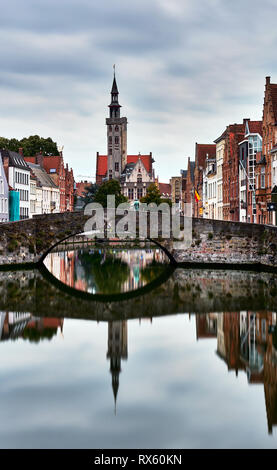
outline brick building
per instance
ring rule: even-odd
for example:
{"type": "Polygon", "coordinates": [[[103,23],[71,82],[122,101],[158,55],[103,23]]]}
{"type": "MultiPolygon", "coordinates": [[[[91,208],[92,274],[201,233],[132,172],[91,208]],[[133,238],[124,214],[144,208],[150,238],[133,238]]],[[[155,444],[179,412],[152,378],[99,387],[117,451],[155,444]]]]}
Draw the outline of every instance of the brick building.
{"type": "Polygon", "coordinates": [[[256,195],[257,217],[257,223],[267,223],[272,224],[274,220],[273,212],[268,210],[267,204],[271,202],[271,196],[273,185],[273,177],[272,172],[275,167],[272,163],[272,153],[274,153],[274,149],[277,145],[277,84],[271,84],[270,77],[266,77],[265,93],[264,97],[263,114],[263,122],[262,126],[263,134],[263,139],[262,152],[259,156],[256,168],[256,195]]]}
{"type": "Polygon", "coordinates": [[[227,127],[225,133],[225,144],[224,157],[222,171],[223,205],[223,220],[239,221],[240,213],[239,186],[239,143],[244,139],[244,124],[232,124],[227,127]]]}

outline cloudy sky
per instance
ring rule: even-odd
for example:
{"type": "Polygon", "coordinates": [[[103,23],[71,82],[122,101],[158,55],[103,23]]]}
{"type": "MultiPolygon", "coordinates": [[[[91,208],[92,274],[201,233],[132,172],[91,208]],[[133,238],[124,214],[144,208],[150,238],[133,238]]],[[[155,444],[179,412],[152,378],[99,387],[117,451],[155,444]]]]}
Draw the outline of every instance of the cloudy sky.
{"type": "Polygon", "coordinates": [[[270,75],[273,82],[277,83],[277,31],[276,27],[277,7],[276,0],[169,0],[30,0],[0,0],[1,9],[0,22],[0,136],[21,138],[33,134],[50,137],[64,148],[64,158],[74,170],[75,175],[95,175],[95,152],[106,153],[106,138],[105,119],[108,114],[113,68],[115,62],[122,115],[128,117],[128,154],[153,152],[157,174],[164,183],[173,175],[178,175],[181,168],[186,168],[187,156],[194,158],[194,143],[212,143],[220,134],[228,123],[242,122],[242,118],[260,119],[262,115],[265,76],[270,75]]]}

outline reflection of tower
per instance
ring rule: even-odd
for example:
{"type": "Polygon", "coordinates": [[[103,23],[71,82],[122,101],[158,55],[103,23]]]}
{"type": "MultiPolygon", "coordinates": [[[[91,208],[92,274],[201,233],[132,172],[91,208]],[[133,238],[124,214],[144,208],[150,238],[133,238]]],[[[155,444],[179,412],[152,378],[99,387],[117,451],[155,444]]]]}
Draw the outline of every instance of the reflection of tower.
{"type": "Polygon", "coordinates": [[[110,371],[112,375],[112,385],[115,403],[116,407],[116,402],[119,385],[119,375],[121,371],[121,359],[127,359],[128,355],[127,346],[127,321],[115,321],[109,322],[108,329],[108,345],[107,358],[110,358],[110,371]]]}

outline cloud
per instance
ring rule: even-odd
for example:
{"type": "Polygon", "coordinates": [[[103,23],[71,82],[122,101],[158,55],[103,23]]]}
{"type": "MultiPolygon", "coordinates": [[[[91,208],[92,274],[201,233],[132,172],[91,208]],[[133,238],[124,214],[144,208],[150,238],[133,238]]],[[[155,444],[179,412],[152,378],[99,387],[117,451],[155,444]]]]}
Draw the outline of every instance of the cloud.
{"type": "Polygon", "coordinates": [[[25,0],[11,0],[2,8],[0,20],[0,105],[5,111],[0,114],[1,135],[18,137],[35,133],[50,136],[64,146],[64,156],[77,174],[95,174],[95,152],[106,152],[106,121],[112,81],[112,66],[115,62],[123,116],[129,117],[128,150],[132,153],[152,151],[156,161],[155,167],[162,180],[167,181],[171,172],[177,175],[185,163],[184,157],[190,155],[193,159],[195,141],[210,143],[220,134],[227,124],[242,121],[243,117],[261,118],[265,76],[271,74],[273,82],[277,80],[277,67],[274,53],[277,42],[277,34],[274,21],[277,11],[276,3],[272,0],[262,2],[246,0],[235,4],[221,0],[187,0],[119,1],[92,2],[88,0],[25,0]]]}

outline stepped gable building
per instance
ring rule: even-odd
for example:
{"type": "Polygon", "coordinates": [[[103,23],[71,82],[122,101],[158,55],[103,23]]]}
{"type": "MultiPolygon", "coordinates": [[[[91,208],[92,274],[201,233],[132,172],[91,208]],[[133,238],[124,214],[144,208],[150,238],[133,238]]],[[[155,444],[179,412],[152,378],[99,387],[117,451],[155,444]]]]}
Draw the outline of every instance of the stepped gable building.
{"type": "Polygon", "coordinates": [[[189,213],[185,213],[186,212],[184,204],[190,204],[194,205],[194,195],[195,169],[195,163],[194,161],[190,161],[190,157],[188,157],[187,170],[181,170],[182,180],[182,210],[185,215],[191,216],[193,214],[189,213]]]}
{"type": "Polygon", "coordinates": [[[256,176],[256,192],[257,222],[260,223],[276,223],[276,214],[272,211],[268,210],[268,205],[272,200],[271,192],[276,183],[277,174],[276,170],[277,164],[277,84],[272,84],[270,77],[266,77],[265,93],[264,98],[262,131],[263,129],[263,141],[261,154],[257,155],[256,176]]]}
{"type": "Polygon", "coordinates": [[[118,99],[119,94],[115,76],[114,76],[111,94],[111,102],[109,106],[109,116],[106,120],[107,130],[107,155],[101,155],[97,151],[96,160],[96,184],[100,185],[105,181],[112,179],[116,179],[120,182],[122,193],[130,200],[139,199],[146,194],[147,187],[152,183],[155,183],[154,172],[152,165],[154,161],[152,157],[152,152],[148,155],[127,155],[127,118],[120,115],[120,105],[118,99]]]}
{"type": "Polygon", "coordinates": [[[194,183],[194,187],[199,195],[200,199],[198,203],[193,203],[193,217],[203,217],[203,170],[205,169],[206,161],[207,157],[211,158],[215,158],[216,154],[216,144],[201,144],[195,143],[195,160],[194,183]]]}

